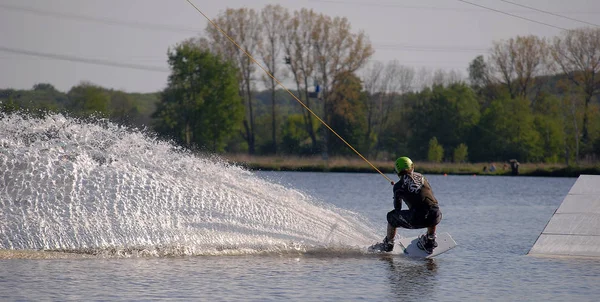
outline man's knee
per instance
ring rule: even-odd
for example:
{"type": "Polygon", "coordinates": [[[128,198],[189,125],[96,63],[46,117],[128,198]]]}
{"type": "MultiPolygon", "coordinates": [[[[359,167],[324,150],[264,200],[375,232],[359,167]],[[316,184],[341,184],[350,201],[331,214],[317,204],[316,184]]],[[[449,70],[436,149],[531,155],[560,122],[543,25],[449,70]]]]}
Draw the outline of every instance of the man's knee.
{"type": "Polygon", "coordinates": [[[395,210],[388,212],[386,218],[388,223],[394,227],[398,227],[397,226],[395,222],[396,219],[394,217],[395,210]]]}
{"type": "Polygon", "coordinates": [[[406,216],[410,216],[410,212],[406,210],[402,210],[396,209],[389,212],[388,212],[387,216],[387,220],[390,225],[397,228],[399,227],[404,228],[413,228],[406,216]]]}
{"type": "Polygon", "coordinates": [[[442,212],[437,208],[431,210],[430,211],[428,215],[428,225],[426,226],[431,227],[438,225],[441,222],[442,218],[442,212]]]}

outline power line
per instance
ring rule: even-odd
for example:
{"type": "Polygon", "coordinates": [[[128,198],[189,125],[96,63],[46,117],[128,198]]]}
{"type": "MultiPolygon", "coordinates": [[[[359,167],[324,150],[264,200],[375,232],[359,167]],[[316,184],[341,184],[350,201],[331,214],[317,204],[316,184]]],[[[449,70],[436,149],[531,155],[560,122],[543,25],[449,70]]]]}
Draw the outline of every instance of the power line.
{"type": "Polygon", "coordinates": [[[517,6],[522,7],[536,11],[551,15],[582,23],[585,24],[600,27],[600,25],[599,25],[585,21],[580,20],[562,15],[547,11],[528,6],[504,0],[500,0],[500,1],[511,4],[517,6]]]}
{"type": "Polygon", "coordinates": [[[17,54],[24,55],[46,58],[75,62],[79,62],[98,65],[107,66],[117,67],[122,68],[143,70],[157,72],[168,72],[171,71],[167,68],[156,66],[152,66],[115,62],[106,60],[86,58],[79,57],[75,56],[40,52],[21,49],[10,48],[8,47],[0,46],[0,51],[17,54]]]}
{"type": "Polygon", "coordinates": [[[446,52],[462,52],[473,53],[488,52],[489,49],[480,48],[464,47],[460,47],[437,45],[421,45],[399,44],[393,44],[373,43],[376,45],[375,49],[393,50],[395,49],[400,50],[411,51],[446,52]]]}
{"type": "Polygon", "coordinates": [[[125,26],[139,29],[152,30],[158,30],[184,33],[198,33],[202,30],[192,28],[180,27],[162,24],[157,24],[125,21],[121,20],[88,16],[59,12],[55,12],[33,8],[9,5],[5,4],[0,4],[0,8],[8,10],[23,12],[44,16],[49,16],[59,18],[66,18],[81,21],[103,23],[103,24],[125,26]]]}
{"type": "MultiPolygon", "coordinates": [[[[378,3],[373,1],[367,2],[350,1],[336,0],[305,0],[308,2],[329,3],[333,4],[352,5],[375,7],[395,7],[409,9],[418,9],[429,10],[446,11],[469,12],[475,11],[479,12],[482,10],[474,9],[470,9],[447,7],[442,7],[420,6],[408,5],[397,3],[378,3]]],[[[600,12],[596,11],[564,11],[560,13],[583,14],[599,14],[600,12]]],[[[510,12],[517,13],[530,13],[529,11],[521,10],[514,10],[510,12]]]]}
{"type": "Polygon", "coordinates": [[[461,2],[475,6],[485,9],[494,11],[503,14],[517,18],[531,22],[551,27],[557,29],[568,31],[570,30],[568,29],[542,22],[527,18],[520,16],[496,9],[477,4],[468,1],[462,0],[456,0],[460,2],[461,2]]]}

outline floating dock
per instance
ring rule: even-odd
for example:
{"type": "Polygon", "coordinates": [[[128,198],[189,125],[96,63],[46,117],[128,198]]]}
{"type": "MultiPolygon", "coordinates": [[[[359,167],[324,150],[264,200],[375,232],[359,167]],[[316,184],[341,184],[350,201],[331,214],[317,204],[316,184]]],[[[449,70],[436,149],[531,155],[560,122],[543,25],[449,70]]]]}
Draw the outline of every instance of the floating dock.
{"type": "Polygon", "coordinates": [[[600,175],[581,175],[575,183],[540,235],[528,254],[531,255],[554,256],[591,257],[600,257],[600,175]]]}

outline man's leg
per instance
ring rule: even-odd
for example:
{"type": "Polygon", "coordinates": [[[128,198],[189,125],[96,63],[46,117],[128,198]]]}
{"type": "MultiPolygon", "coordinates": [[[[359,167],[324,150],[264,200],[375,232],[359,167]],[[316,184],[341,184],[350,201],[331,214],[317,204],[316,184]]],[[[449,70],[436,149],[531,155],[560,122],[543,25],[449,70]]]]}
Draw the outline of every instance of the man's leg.
{"type": "Polygon", "coordinates": [[[442,216],[440,211],[436,208],[429,212],[430,220],[431,218],[431,223],[435,223],[427,227],[427,232],[425,236],[422,235],[419,239],[422,247],[425,250],[429,253],[432,253],[433,249],[438,246],[437,242],[435,241],[436,237],[436,231],[437,225],[441,220],[442,216]]]}
{"type": "Polygon", "coordinates": [[[372,245],[369,249],[375,251],[380,251],[389,252],[393,250],[397,227],[411,228],[406,219],[405,216],[410,216],[407,210],[403,211],[399,210],[393,210],[387,214],[387,222],[388,220],[386,236],[383,241],[383,242],[372,245]]]}
{"type": "Polygon", "coordinates": [[[427,235],[430,236],[434,236],[436,233],[436,229],[437,225],[433,225],[435,226],[431,226],[427,228],[427,235]]]}
{"type": "Polygon", "coordinates": [[[389,239],[387,240],[393,242],[396,235],[396,231],[397,231],[396,227],[393,227],[389,222],[387,225],[387,234],[386,238],[389,239]]]}

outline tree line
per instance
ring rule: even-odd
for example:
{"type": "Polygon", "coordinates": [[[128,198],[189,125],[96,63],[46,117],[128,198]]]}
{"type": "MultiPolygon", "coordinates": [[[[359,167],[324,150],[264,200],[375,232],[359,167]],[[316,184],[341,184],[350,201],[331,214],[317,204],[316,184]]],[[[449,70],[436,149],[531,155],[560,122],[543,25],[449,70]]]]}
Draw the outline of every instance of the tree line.
{"type": "MultiPolygon", "coordinates": [[[[374,50],[366,34],[353,31],[347,18],[328,16],[306,9],[291,12],[278,5],[268,5],[260,11],[245,8],[225,10],[213,20],[221,30],[209,23],[202,36],[184,41],[168,50],[168,62],[171,68],[167,88],[151,97],[156,101],[140,110],[143,103],[132,102],[115,91],[103,92],[104,99],[92,92],[101,88],[88,83],[80,84],[48,106],[53,110],[66,110],[81,115],[103,111],[105,116],[124,123],[148,125],[158,133],[187,147],[206,151],[257,154],[345,156],[354,153],[308,111],[313,112],[358,151],[369,158],[386,160],[401,155],[409,155],[417,160],[462,162],[503,161],[514,158],[524,162],[570,163],[582,160],[596,160],[600,152],[600,126],[598,96],[600,84],[597,74],[600,68],[600,28],[582,28],[568,31],[549,39],[530,35],[494,42],[487,55],[476,56],[468,66],[466,78],[459,72],[427,71],[401,65],[398,60],[385,63],[370,61],[374,50]],[[276,81],[292,82],[291,95],[282,89],[276,81]],[[247,54],[251,55],[264,69],[260,68],[247,54]]],[[[8,109],[7,93],[0,91],[3,111],[8,109]]]]}
{"type": "Polygon", "coordinates": [[[140,128],[146,128],[153,123],[151,116],[154,111],[159,100],[159,93],[129,93],[118,90],[108,89],[89,82],[83,81],[65,93],[58,90],[50,83],[37,83],[29,90],[0,89],[0,112],[9,113],[26,111],[29,115],[41,116],[49,112],[58,112],[67,114],[75,118],[107,118],[122,125],[140,128]]]}

